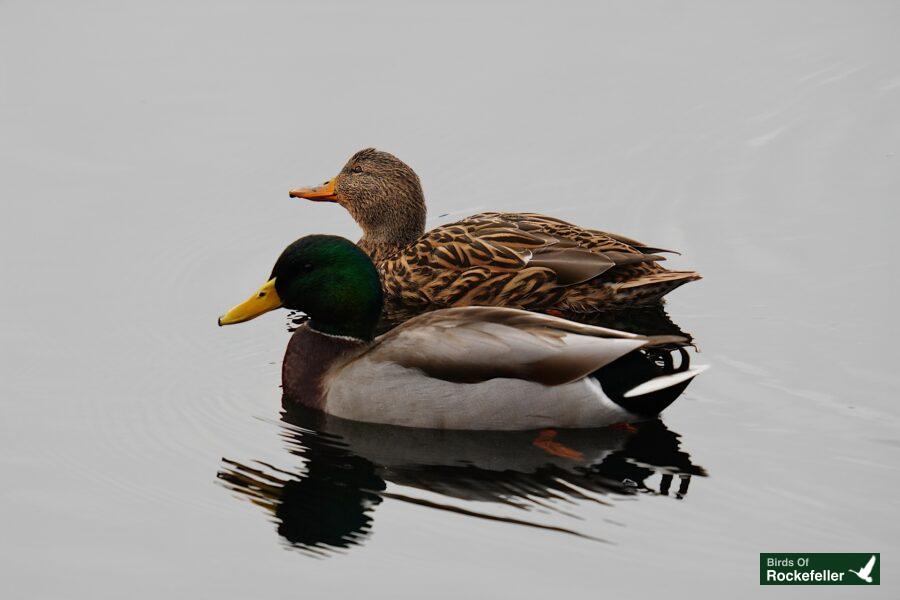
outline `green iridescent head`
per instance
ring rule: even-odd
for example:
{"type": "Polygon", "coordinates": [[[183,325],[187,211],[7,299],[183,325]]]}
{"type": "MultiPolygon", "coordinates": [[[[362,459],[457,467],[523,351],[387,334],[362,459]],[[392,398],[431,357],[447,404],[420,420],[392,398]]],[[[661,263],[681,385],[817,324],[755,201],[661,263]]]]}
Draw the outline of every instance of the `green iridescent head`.
{"type": "Polygon", "coordinates": [[[219,319],[220,326],[243,322],[280,307],[301,311],[310,317],[309,326],[326,334],[346,336],[364,340],[371,340],[381,312],[383,300],[379,276],[369,257],[350,241],[337,236],[323,235],[310,235],[295,241],[286,248],[275,263],[268,281],[248,300],[234,307],[219,319]]]}

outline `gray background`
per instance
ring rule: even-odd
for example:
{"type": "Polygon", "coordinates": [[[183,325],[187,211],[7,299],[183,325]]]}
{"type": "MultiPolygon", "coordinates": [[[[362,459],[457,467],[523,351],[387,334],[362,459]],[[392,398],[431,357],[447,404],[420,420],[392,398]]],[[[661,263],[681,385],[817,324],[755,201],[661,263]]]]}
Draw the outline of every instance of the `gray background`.
{"type": "Polygon", "coordinates": [[[841,588],[758,588],[757,560],[762,551],[880,551],[886,562],[881,588],[866,595],[896,597],[898,458],[899,454],[895,240],[900,172],[900,5],[895,2],[453,2],[4,2],[0,6],[0,257],[0,345],[1,595],[8,598],[235,597],[511,597],[648,597],[847,597],[841,588]],[[277,253],[291,240],[313,231],[359,236],[351,218],[339,208],[288,200],[287,189],[332,177],[354,150],[372,145],[395,153],[414,167],[424,182],[432,225],[486,209],[539,211],[684,251],[672,266],[698,269],[706,278],[672,294],[668,311],[700,343],[700,361],[713,365],[666,414],[666,422],[711,477],[695,480],[685,501],[651,497],[570,508],[577,517],[562,524],[611,539],[607,545],[385,501],[378,509],[372,539],[342,555],[316,561],[283,547],[266,513],[214,483],[221,456],[298,468],[279,439],[279,364],[286,338],[282,316],[219,331],[214,318],[263,282],[277,253]]]}

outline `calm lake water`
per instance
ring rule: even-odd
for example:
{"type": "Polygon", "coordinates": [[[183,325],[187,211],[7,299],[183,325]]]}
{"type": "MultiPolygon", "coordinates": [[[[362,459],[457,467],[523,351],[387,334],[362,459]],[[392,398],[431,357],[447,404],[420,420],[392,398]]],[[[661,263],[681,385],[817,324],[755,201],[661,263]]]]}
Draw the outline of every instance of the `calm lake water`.
{"type": "Polygon", "coordinates": [[[0,5],[0,176],[2,192],[0,350],[0,464],[3,470],[0,593],[4,598],[570,597],[851,597],[842,588],[759,588],[758,554],[779,551],[882,552],[883,585],[852,597],[897,597],[895,566],[900,543],[900,420],[894,241],[900,220],[900,5],[894,2],[456,3],[161,2],[7,2],[0,5]],[[484,210],[537,211],[681,250],[668,264],[698,270],[706,277],[671,294],[667,312],[698,344],[694,362],[712,365],[658,421],[620,430],[565,433],[567,443],[589,458],[582,468],[536,453],[528,435],[417,432],[280,415],[280,360],[288,337],[286,312],[224,330],[215,318],[262,283],[281,248],[304,234],[326,232],[358,238],[358,228],[341,208],[290,200],[286,190],[333,176],[352,152],[367,145],[394,152],[420,173],[429,203],[429,226],[484,210]]]}

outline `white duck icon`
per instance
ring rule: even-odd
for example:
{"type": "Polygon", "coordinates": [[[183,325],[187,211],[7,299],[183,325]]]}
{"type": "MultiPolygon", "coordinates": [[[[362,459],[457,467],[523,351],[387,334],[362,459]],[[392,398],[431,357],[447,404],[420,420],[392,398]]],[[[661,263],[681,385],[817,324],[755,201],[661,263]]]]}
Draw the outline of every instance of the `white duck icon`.
{"type": "Polygon", "coordinates": [[[872,581],[871,573],[876,561],[876,556],[872,555],[868,562],[864,567],[857,571],[851,569],[847,571],[853,573],[861,579],[867,582],[867,583],[871,583],[872,581]]]}

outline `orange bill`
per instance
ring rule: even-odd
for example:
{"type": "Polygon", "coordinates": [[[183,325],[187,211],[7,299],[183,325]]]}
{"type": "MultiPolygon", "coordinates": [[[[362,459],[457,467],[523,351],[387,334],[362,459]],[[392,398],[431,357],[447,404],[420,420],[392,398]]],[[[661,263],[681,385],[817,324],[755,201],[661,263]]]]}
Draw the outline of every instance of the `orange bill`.
{"type": "Polygon", "coordinates": [[[313,187],[300,188],[294,189],[290,191],[290,197],[299,198],[303,198],[315,201],[330,202],[337,202],[337,196],[335,190],[335,177],[321,185],[313,187]]]}

